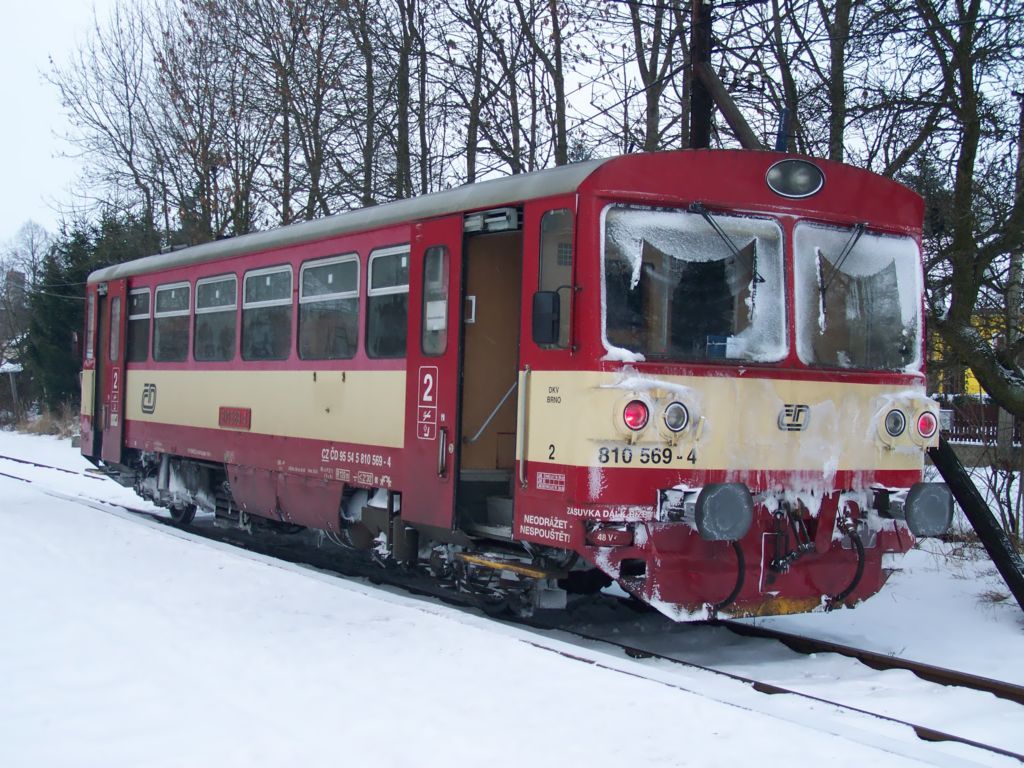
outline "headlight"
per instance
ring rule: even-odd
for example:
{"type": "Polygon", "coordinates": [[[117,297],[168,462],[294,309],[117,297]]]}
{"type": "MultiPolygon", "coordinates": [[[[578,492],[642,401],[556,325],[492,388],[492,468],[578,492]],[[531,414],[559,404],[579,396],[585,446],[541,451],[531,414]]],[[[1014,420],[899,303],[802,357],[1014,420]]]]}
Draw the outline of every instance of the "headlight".
{"type": "Polygon", "coordinates": [[[906,417],[900,410],[894,409],[889,411],[884,420],[884,425],[887,433],[892,437],[899,437],[905,431],[906,425],[906,417]]]}
{"type": "Polygon", "coordinates": [[[664,421],[666,426],[671,432],[676,433],[683,431],[687,426],[689,422],[689,413],[686,407],[681,403],[676,401],[669,404],[666,408],[664,414],[664,421]]]}

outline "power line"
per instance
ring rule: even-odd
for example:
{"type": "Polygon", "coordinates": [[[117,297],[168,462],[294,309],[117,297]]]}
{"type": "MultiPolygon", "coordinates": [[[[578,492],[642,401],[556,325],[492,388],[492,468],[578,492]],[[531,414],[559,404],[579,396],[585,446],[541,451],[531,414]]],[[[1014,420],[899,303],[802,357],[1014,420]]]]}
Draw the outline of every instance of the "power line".
{"type": "Polygon", "coordinates": [[[85,296],[72,296],[39,290],[35,290],[31,292],[34,295],[40,295],[55,298],[76,301],[85,301],[85,296]]]}

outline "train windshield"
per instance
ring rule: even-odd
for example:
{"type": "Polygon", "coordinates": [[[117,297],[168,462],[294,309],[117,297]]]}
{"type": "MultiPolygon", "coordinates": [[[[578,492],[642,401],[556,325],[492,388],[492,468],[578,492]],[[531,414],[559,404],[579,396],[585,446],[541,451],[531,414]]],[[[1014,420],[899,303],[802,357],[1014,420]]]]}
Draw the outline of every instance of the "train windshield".
{"type": "Polygon", "coordinates": [[[851,368],[885,370],[916,369],[920,366],[922,281],[918,248],[913,238],[867,233],[861,224],[850,229],[800,222],[794,232],[794,255],[796,290],[797,349],[800,359],[806,364],[851,368]]]}
{"type": "Polygon", "coordinates": [[[604,341],[608,359],[731,360],[769,362],[782,360],[786,354],[784,291],[781,229],[775,220],[718,213],[643,208],[613,204],[605,208],[602,221],[604,270],[604,341]]]}

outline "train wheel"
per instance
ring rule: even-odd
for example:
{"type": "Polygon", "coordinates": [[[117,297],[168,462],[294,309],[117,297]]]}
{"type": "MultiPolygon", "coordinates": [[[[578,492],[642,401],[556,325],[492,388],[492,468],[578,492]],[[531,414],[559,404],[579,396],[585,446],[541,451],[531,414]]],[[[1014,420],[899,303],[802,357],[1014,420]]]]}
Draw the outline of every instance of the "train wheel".
{"type": "Polygon", "coordinates": [[[196,505],[190,504],[183,507],[174,507],[170,508],[171,519],[177,526],[185,526],[189,525],[193,522],[197,509],[196,505]]]}
{"type": "Polygon", "coordinates": [[[498,618],[512,614],[510,602],[506,597],[492,594],[479,594],[476,601],[480,609],[487,615],[494,618],[498,618]]]}

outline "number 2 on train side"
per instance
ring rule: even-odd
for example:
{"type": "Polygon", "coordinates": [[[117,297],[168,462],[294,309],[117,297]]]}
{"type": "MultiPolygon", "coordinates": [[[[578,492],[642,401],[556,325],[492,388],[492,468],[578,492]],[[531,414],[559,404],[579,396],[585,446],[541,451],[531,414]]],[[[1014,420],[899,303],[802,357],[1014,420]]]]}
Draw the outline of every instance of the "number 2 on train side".
{"type": "Polygon", "coordinates": [[[420,404],[431,406],[435,405],[435,395],[437,372],[437,367],[420,367],[420,389],[419,400],[420,404]]]}

